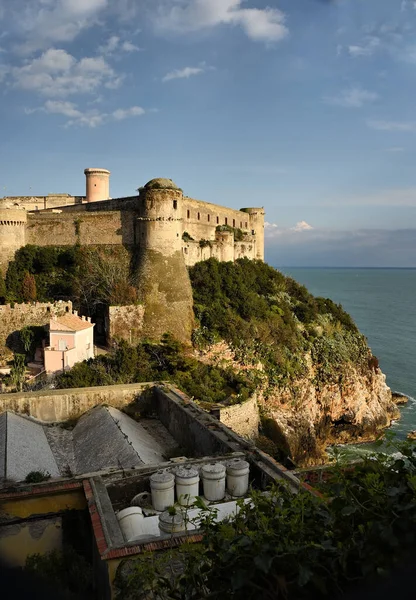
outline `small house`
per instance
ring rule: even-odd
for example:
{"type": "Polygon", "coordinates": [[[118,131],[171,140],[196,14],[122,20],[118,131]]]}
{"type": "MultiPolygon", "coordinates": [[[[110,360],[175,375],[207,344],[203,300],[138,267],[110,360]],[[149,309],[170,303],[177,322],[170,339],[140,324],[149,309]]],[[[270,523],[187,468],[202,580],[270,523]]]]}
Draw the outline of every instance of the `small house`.
{"type": "Polygon", "coordinates": [[[64,371],[72,367],[77,363],[94,357],[93,331],[94,327],[90,317],[78,316],[77,310],[72,313],[68,313],[61,316],[52,317],[50,321],[50,335],[49,346],[45,347],[44,355],[45,369],[48,373],[55,373],[64,371]]]}

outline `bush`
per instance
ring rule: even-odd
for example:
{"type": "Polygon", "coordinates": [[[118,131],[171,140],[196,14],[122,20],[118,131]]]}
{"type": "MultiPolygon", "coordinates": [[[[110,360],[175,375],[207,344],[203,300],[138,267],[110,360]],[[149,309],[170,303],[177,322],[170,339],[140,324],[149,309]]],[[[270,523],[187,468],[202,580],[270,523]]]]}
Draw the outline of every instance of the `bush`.
{"type": "Polygon", "coordinates": [[[291,598],[295,600],[324,598],[333,599],[343,597],[348,590],[353,598],[357,584],[367,581],[371,584],[414,555],[416,548],[416,448],[405,443],[398,446],[399,458],[372,455],[354,469],[346,470],[338,463],[328,483],[323,489],[324,497],[318,497],[302,489],[296,495],[283,485],[273,485],[267,494],[252,490],[249,503],[238,501],[240,512],[231,520],[217,523],[214,509],[205,509],[201,528],[204,535],[201,544],[184,544],[179,551],[173,550],[161,557],[149,556],[129,565],[128,576],[123,578],[123,563],[117,574],[118,598],[140,599],[144,590],[151,590],[153,597],[165,600],[180,598],[195,600],[201,598],[246,600],[291,598]],[[168,569],[169,564],[181,564],[180,574],[168,569]]]}
{"type": "Polygon", "coordinates": [[[50,473],[46,471],[32,471],[26,476],[25,481],[27,483],[40,483],[49,480],[51,477],[50,473]]]}

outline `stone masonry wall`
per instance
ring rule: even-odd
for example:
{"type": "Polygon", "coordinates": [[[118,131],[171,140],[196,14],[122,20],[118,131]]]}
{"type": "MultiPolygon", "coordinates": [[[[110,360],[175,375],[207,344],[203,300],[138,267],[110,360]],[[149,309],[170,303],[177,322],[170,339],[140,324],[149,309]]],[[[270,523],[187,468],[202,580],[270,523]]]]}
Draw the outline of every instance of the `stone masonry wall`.
{"type": "Polygon", "coordinates": [[[143,305],[131,305],[127,306],[110,306],[108,310],[108,321],[107,328],[110,343],[122,340],[134,345],[138,344],[142,338],[142,334],[144,314],[145,309],[143,305]]]}
{"type": "Polygon", "coordinates": [[[231,429],[243,437],[248,438],[256,438],[258,434],[260,420],[256,394],[254,396],[244,403],[221,408],[219,411],[219,420],[231,429]]]}
{"type": "Polygon", "coordinates": [[[47,423],[62,422],[78,417],[99,404],[105,404],[120,409],[132,403],[152,384],[144,383],[69,389],[49,390],[34,392],[0,394],[0,414],[7,410],[26,415],[47,423]]]}
{"type": "Polygon", "coordinates": [[[32,213],[28,214],[27,233],[27,243],[42,246],[56,245],[60,246],[73,245],[78,242],[82,245],[133,245],[135,240],[134,223],[134,215],[128,211],[105,211],[93,213],[85,212],[79,214],[66,212],[58,213],[49,212],[43,213],[32,213]]]}
{"type": "Polygon", "coordinates": [[[72,301],[65,302],[60,301],[53,303],[45,303],[15,304],[13,308],[9,304],[0,306],[0,361],[9,357],[11,351],[7,351],[7,347],[13,347],[16,343],[18,333],[24,326],[44,326],[48,325],[52,315],[60,316],[68,312],[72,312],[72,301]]]}

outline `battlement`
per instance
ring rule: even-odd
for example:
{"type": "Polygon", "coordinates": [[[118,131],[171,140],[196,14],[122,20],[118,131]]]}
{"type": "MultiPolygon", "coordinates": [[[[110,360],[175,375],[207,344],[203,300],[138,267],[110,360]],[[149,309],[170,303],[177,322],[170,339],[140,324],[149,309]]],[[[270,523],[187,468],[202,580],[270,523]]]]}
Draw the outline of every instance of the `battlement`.
{"type": "Polygon", "coordinates": [[[137,247],[138,251],[153,250],[168,256],[178,251],[182,253],[186,265],[190,266],[201,260],[214,257],[221,261],[233,261],[239,258],[264,259],[264,209],[259,207],[236,209],[184,196],[182,189],[170,179],[162,178],[153,179],[138,189],[139,195],[109,199],[109,185],[110,171],[103,169],[86,169],[86,199],[62,194],[51,195],[44,199],[44,208],[39,209],[37,202],[41,197],[20,197],[27,210],[17,207],[3,208],[0,200],[0,268],[4,273],[16,250],[26,244],[67,246],[76,244],[137,247]]]}

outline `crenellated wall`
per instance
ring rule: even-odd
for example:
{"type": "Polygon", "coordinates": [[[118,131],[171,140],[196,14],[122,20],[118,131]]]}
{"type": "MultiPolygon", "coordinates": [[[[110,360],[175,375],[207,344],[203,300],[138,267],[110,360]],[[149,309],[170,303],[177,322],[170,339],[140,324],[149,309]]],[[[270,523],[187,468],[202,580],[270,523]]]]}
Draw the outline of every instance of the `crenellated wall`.
{"type": "Polygon", "coordinates": [[[9,304],[0,306],[0,361],[8,354],[6,348],[18,349],[19,342],[18,333],[21,329],[27,326],[45,326],[49,324],[52,315],[60,316],[68,312],[72,312],[72,301],[59,301],[54,303],[40,303],[18,304],[12,306],[9,304]]]}
{"type": "Polygon", "coordinates": [[[5,274],[9,261],[13,259],[15,253],[18,249],[26,244],[26,226],[27,216],[25,210],[17,209],[0,209],[0,274],[5,274]]]}

